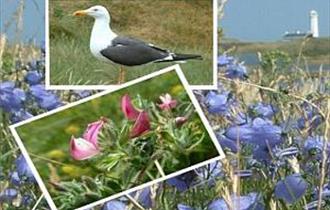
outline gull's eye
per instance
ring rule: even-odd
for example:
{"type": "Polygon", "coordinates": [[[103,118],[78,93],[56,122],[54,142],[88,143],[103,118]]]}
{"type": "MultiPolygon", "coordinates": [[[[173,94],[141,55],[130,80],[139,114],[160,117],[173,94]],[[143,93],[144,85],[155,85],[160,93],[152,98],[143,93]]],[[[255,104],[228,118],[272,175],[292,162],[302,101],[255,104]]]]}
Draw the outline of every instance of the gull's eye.
{"type": "Polygon", "coordinates": [[[92,10],[96,12],[99,10],[95,8],[95,9],[92,10]]]}

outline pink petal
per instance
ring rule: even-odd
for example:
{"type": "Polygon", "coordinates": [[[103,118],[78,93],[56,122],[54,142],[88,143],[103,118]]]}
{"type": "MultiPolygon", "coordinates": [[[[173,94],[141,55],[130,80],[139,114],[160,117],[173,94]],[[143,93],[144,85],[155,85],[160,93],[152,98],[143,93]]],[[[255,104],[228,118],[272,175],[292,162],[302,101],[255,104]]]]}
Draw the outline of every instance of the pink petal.
{"type": "Polygon", "coordinates": [[[94,144],[95,147],[98,148],[98,135],[100,131],[100,130],[104,124],[104,122],[107,120],[104,118],[99,119],[101,120],[88,124],[87,128],[83,136],[83,138],[93,144],[94,144]]]}
{"type": "Polygon", "coordinates": [[[122,97],[121,106],[122,110],[125,116],[128,120],[136,120],[140,112],[134,108],[134,106],[132,104],[131,99],[128,94],[126,94],[122,97]]]}
{"type": "Polygon", "coordinates": [[[71,140],[70,141],[70,153],[73,159],[78,160],[84,160],[92,157],[96,155],[101,152],[92,144],[92,143],[82,138],[78,138],[76,139],[72,136],[71,140]]]}
{"type": "Polygon", "coordinates": [[[144,111],[142,111],[138,116],[136,121],[131,131],[130,137],[132,138],[137,137],[150,130],[150,121],[148,115],[148,113],[144,111]]]}
{"type": "Polygon", "coordinates": [[[172,100],[172,99],[171,95],[167,93],[167,94],[164,95],[166,96],[160,96],[160,101],[161,99],[162,103],[158,105],[162,110],[169,110],[175,108],[177,104],[177,101],[176,100],[172,100]]]}

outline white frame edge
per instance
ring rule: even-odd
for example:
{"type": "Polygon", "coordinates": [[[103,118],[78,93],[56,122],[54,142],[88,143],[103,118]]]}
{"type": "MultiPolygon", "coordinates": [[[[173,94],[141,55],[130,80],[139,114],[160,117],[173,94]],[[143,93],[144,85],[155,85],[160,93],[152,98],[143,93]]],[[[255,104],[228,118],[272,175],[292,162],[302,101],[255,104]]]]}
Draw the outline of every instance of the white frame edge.
{"type": "Polygon", "coordinates": [[[160,70],[144,76],[128,82],[120,86],[116,86],[116,88],[106,90],[80,100],[39,115],[18,123],[14,124],[9,127],[20,149],[32,171],[37,181],[40,188],[44,194],[47,201],[52,210],[56,210],[57,209],[54,202],[51,197],[47,189],[33,163],[25,147],[16,130],[17,127],[21,126],[34,121],[51,115],[56,113],[89,101],[102,96],[130,86],[147,80],[169,72],[174,70],[177,74],[190,99],[210,137],[219,154],[219,156],[203,162],[194,165],[178,171],[164,177],[159,178],[138,186],[134,187],[130,189],[102,199],[94,202],[90,204],[77,208],[80,210],[94,206],[102,203],[109,200],[117,198],[126,194],[146,187],[165,180],[207,164],[213,161],[224,158],[225,155],[212,129],[199,104],[192,91],[189,86],[188,82],[185,77],[179,65],[177,64],[160,70]]]}

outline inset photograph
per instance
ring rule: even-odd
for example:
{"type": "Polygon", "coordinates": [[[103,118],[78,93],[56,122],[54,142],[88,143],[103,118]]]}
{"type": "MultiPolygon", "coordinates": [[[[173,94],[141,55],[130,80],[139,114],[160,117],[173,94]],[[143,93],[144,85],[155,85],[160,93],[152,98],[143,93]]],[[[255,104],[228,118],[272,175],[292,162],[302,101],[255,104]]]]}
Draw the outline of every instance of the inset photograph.
{"type": "Polygon", "coordinates": [[[217,157],[224,157],[221,148],[198,103],[188,86],[180,67],[176,65],[156,72],[152,74],[127,83],[121,89],[105,91],[14,125],[10,127],[27,162],[30,166],[51,207],[59,209],[75,209],[151,181],[163,178],[173,173],[217,157]]]}
{"type": "Polygon", "coordinates": [[[124,83],[166,67],[178,63],[182,64],[183,71],[190,85],[197,87],[216,87],[216,58],[217,50],[215,21],[217,13],[215,1],[209,0],[205,1],[191,0],[193,1],[177,0],[160,1],[162,0],[122,1],[113,0],[109,1],[62,1],[48,0],[48,19],[49,17],[48,35],[49,55],[46,80],[47,87],[51,89],[61,87],[69,88],[73,87],[82,89],[106,86],[120,85],[124,83]]]}

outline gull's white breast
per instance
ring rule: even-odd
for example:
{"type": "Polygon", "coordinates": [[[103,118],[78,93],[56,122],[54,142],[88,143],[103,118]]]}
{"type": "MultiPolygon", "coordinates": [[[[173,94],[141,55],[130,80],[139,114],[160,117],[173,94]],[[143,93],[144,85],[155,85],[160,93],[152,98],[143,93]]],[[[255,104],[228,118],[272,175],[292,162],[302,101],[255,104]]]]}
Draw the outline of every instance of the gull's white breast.
{"type": "Polygon", "coordinates": [[[90,50],[93,55],[98,59],[102,61],[108,62],[112,62],[110,60],[103,56],[100,52],[106,48],[111,45],[112,41],[117,35],[110,29],[109,24],[108,22],[102,19],[96,19],[92,30],[90,41],[90,50]]]}

